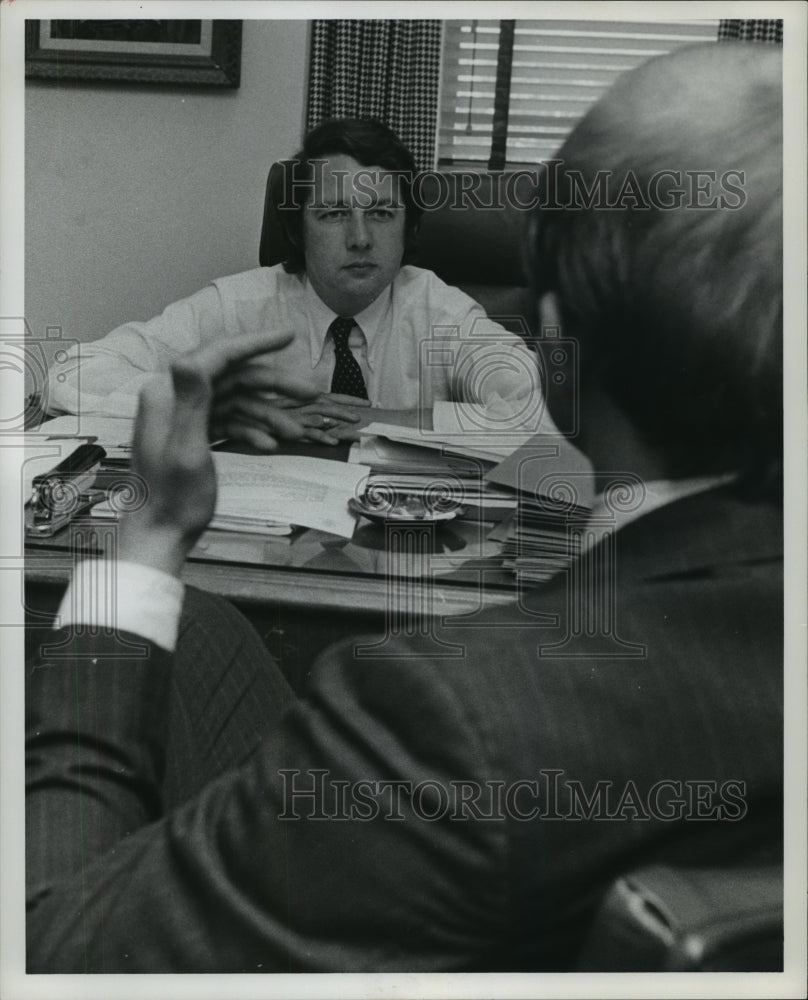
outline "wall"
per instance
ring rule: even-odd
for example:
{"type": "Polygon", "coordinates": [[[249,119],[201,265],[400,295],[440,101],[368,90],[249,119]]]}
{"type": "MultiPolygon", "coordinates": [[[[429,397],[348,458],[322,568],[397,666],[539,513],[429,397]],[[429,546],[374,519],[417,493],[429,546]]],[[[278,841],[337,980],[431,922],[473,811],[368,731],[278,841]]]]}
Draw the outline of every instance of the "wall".
{"type": "Polygon", "coordinates": [[[256,266],[267,165],[295,151],[302,134],[307,71],[308,23],[304,21],[244,21],[241,88],[218,92],[187,89],[153,90],[143,87],[61,87],[28,80],[26,99],[26,317],[35,337],[43,337],[46,326],[61,326],[65,338],[92,340],[126,320],[150,318],[171,301],[195,291],[212,278],[256,266]]]}

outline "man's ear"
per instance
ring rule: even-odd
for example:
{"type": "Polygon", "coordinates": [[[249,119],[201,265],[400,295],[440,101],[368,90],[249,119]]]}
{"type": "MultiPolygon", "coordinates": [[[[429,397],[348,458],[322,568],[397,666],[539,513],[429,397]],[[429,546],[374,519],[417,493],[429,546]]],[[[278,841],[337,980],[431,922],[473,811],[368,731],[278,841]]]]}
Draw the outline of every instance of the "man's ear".
{"type": "Polygon", "coordinates": [[[540,329],[542,332],[547,328],[557,328],[559,336],[563,336],[561,311],[560,307],[560,303],[556,292],[552,291],[543,294],[538,303],[538,313],[540,329]]]}

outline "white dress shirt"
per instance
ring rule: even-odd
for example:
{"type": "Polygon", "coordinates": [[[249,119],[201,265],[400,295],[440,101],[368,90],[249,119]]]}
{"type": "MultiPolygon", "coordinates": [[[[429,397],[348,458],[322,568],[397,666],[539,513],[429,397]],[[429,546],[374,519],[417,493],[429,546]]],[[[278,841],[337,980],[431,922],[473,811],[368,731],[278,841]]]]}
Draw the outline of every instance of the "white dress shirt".
{"type": "MultiPolygon", "coordinates": [[[[49,375],[48,406],[54,412],[134,416],[140,388],[156,373],[165,372],[173,359],[213,340],[266,330],[295,332],[292,343],[262,358],[262,363],[304,378],[316,390],[329,393],[334,366],[333,344],[328,329],[336,315],[318,297],[304,274],[287,274],[279,264],[218,279],[197,293],[171,305],[151,321],[126,323],[99,340],[77,345],[49,375]]],[[[371,404],[386,409],[432,408],[433,402],[449,400],[486,404],[498,398],[513,401],[539,392],[538,365],[521,339],[487,318],[483,309],[465,293],[444,283],[433,272],[407,265],[377,299],[356,317],[349,344],[362,370],[371,404]]]]}

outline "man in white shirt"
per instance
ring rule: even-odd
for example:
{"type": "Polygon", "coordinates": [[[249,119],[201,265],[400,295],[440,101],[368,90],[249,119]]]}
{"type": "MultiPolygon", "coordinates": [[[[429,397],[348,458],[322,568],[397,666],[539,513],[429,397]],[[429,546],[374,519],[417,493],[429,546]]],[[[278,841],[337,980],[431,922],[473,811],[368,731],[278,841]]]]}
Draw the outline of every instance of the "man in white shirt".
{"type": "Polygon", "coordinates": [[[49,381],[48,403],[56,412],[76,405],[82,413],[134,415],[138,391],[180,355],[221,339],[263,331],[292,332],[288,345],[253,362],[232,378],[228,395],[219,393],[214,425],[217,435],[239,438],[260,449],[270,449],[265,426],[268,398],[267,369],[292,376],[315,398],[303,403],[288,398],[284,402],[308,438],[328,442],[355,436],[357,429],[372,420],[413,424],[429,415],[434,401],[456,400],[536,413],[541,404],[536,361],[521,339],[487,318],[483,309],[471,298],[427,271],[401,262],[413,251],[420,211],[412,195],[413,156],[389,129],[374,120],[328,121],[310,132],[295,159],[285,162],[279,216],[295,250],[284,264],[221,278],[194,295],[168,306],[161,315],[145,323],[127,323],[95,342],[79,345],[49,381]],[[354,373],[338,373],[337,334],[331,325],[339,316],[348,321],[346,366],[354,373]]]}

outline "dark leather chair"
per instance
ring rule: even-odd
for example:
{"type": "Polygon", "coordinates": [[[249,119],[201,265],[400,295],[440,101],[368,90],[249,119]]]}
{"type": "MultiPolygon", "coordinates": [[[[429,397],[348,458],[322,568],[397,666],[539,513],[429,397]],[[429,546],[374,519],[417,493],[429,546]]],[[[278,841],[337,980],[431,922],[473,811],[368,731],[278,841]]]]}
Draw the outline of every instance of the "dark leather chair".
{"type": "Polygon", "coordinates": [[[655,864],[619,878],[604,899],[578,959],[578,970],[586,972],[771,972],[783,970],[783,867],[774,865],[754,868],[684,869],[655,864]]]}
{"type": "MultiPolygon", "coordinates": [[[[425,207],[419,230],[416,255],[411,263],[434,271],[443,281],[460,288],[481,304],[490,316],[516,332],[535,335],[535,307],[522,262],[522,232],[528,213],[522,206],[528,205],[536,193],[533,178],[527,173],[517,174],[459,172],[442,174],[428,173],[421,176],[417,192],[420,204],[425,207]]],[[[260,265],[270,266],[285,261],[290,248],[275,207],[282,191],[282,166],[275,163],[268,174],[259,257],[260,265]]]]}

